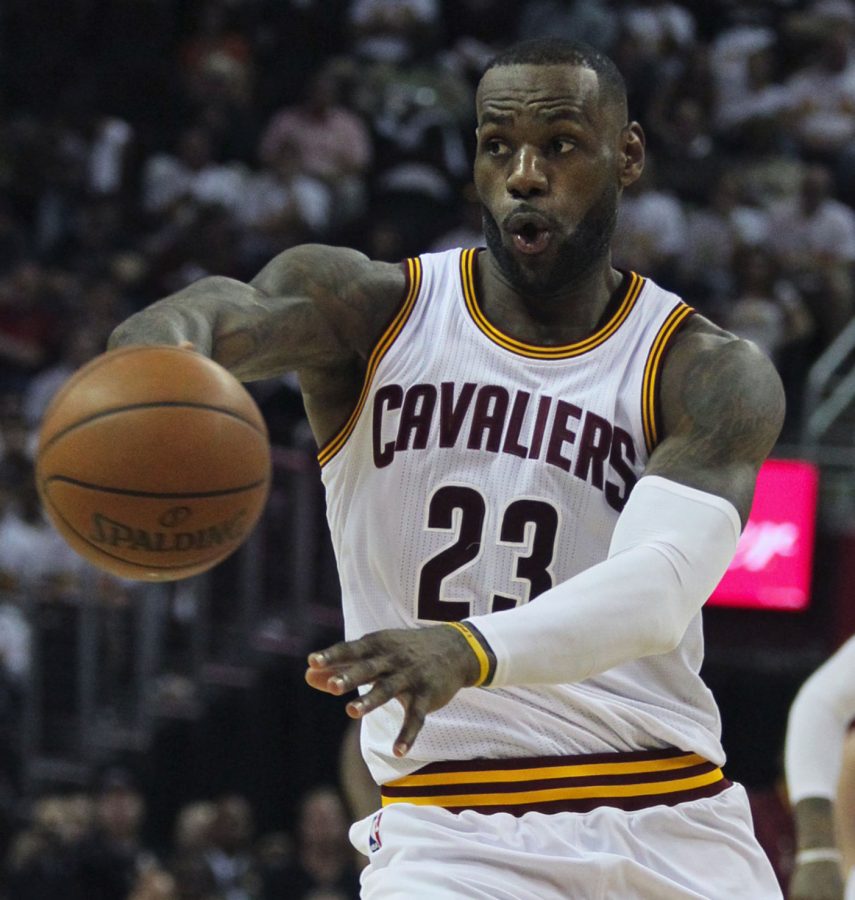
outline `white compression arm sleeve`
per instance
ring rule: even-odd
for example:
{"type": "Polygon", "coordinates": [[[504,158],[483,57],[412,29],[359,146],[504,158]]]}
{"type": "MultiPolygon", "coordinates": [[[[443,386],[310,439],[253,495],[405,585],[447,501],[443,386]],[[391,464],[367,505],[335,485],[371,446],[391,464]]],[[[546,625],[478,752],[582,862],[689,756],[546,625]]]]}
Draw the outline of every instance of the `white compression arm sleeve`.
{"type": "Polygon", "coordinates": [[[785,773],[790,800],[794,804],[807,797],[821,797],[834,800],[841,768],[846,731],[855,714],[855,638],[851,638],[807,679],[798,692],[790,710],[785,743],[785,773]]]}
{"type": "Polygon", "coordinates": [[[493,649],[498,663],[490,686],[576,682],[635,658],[668,652],[676,647],[690,622],[720,580],[734,554],[740,533],[740,519],[734,506],[726,499],[656,476],[646,476],[639,480],[618,520],[606,560],[543,593],[530,603],[510,610],[469,618],[493,649]]]}

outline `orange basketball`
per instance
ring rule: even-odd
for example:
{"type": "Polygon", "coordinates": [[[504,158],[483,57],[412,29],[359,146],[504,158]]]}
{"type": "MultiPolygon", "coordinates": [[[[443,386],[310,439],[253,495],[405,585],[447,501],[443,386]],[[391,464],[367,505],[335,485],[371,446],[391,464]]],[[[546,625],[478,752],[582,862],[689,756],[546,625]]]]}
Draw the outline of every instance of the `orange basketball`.
{"type": "Polygon", "coordinates": [[[168,346],[128,346],[104,353],[78,370],[56,395],[45,414],[40,430],[36,472],[37,485],[45,511],[71,547],[97,567],[125,578],[150,581],[172,581],[203,572],[227,557],[243,542],[263,511],[270,485],[270,449],[265,422],[252,397],[234,377],[221,366],[193,350],[168,346]]]}

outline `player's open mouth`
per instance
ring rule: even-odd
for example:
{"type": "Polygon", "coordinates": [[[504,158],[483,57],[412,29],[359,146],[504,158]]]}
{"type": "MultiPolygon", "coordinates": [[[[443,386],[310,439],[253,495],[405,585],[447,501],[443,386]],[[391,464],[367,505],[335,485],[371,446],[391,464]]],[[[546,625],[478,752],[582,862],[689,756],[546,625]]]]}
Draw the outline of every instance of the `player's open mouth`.
{"type": "Polygon", "coordinates": [[[546,249],[550,242],[552,231],[544,217],[533,213],[516,213],[508,219],[506,226],[516,249],[523,254],[532,255],[541,253],[546,249]]]}

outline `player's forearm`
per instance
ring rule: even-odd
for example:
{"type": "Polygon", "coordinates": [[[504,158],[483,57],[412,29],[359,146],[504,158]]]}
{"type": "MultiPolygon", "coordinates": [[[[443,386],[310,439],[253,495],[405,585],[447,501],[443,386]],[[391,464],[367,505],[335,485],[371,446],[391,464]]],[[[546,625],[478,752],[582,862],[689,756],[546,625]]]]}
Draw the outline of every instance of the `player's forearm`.
{"type": "Polygon", "coordinates": [[[136,344],[178,344],[189,341],[202,353],[215,358],[218,325],[224,312],[252,301],[257,291],[244,283],[222,276],[210,276],[201,279],[172,295],[149,306],[127,319],[114,329],[108,341],[109,349],[136,344]]]}
{"type": "Polygon", "coordinates": [[[523,607],[470,619],[497,656],[492,685],[576,682],[637,658],[672,651],[724,572],[734,552],[739,534],[739,519],[733,506],[723,499],[657,478],[640,480],[615,530],[608,560],[555,587],[523,607]]]}
{"type": "Polygon", "coordinates": [[[131,317],[116,328],[109,341],[109,349],[132,344],[179,344],[190,341],[196,350],[213,359],[243,381],[274,377],[285,371],[298,370],[306,366],[332,363],[349,353],[335,331],[309,298],[303,297],[272,296],[257,287],[224,277],[208,277],[152,305],[131,317]]]}

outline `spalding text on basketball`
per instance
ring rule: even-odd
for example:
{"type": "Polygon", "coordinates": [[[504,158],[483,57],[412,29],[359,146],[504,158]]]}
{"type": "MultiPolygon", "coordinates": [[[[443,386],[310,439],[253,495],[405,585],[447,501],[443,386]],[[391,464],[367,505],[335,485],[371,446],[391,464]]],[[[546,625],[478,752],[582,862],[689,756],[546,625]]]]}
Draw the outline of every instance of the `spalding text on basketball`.
{"type": "Polygon", "coordinates": [[[97,512],[92,515],[92,531],[88,537],[92,542],[116,548],[156,552],[173,551],[185,552],[200,550],[234,542],[244,538],[246,510],[241,510],[227,520],[192,531],[151,531],[129,524],[117,521],[97,512]]]}

